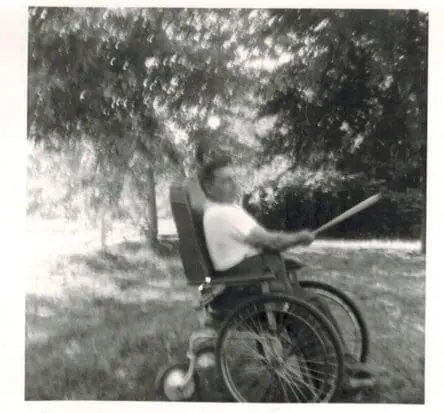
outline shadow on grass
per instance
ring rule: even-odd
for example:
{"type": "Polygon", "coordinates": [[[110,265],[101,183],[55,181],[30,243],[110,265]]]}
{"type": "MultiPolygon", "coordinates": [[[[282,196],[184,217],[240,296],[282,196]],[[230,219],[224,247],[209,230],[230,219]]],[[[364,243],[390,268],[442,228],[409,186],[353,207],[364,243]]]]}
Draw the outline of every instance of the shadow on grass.
{"type": "MultiPolygon", "coordinates": [[[[190,332],[198,328],[197,316],[188,302],[165,302],[157,300],[143,303],[123,303],[113,299],[102,300],[99,305],[92,300],[84,299],[81,308],[89,310],[88,315],[80,321],[78,312],[74,310],[67,312],[64,306],[57,307],[57,302],[50,302],[53,313],[51,332],[43,342],[28,342],[26,354],[26,400],[60,400],[64,399],[107,400],[155,400],[154,378],[161,367],[174,359],[185,359],[184,349],[186,348],[190,332]]],[[[28,320],[35,327],[49,321],[35,314],[32,321],[28,320]]]]}
{"type": "Polygon", "coordinates": [[[176,248],[173,243],[163,242],[154,249],[148,249],[143,244],[125,242],[114,246],[107,253],[97,252],[85,255],[74,255],[59,259],[46,278],[51,281],[48,285],[58,283],[57,294],[40,289],[35,294],[29,293],[26,299],[26,379],[25,388],[26,400],[156,400],[154,385],[155,376],[161,367],[174,359],[185,359],[185,351],[191,332],[199,327],[197,315],[193,309],[195,289],[187,288],[176,248]]]}
{"type": "Polygon", "coordinates": [[[162,266],[168,260],[179,261],[179,255],[177,249],[177,243],[173,241],[163,241],[149,248],[144,244],[139,242],[134,242],[126,241],[121,243],[114,245],[107,251],[98,251],[89,255],[81,254],[74,254],[69,257],[70,263],[74,265],[79,264],[85,265],[91,271],[97,274],[108,273],[125,273],[137,271],[150,274],[154,267],[162,266]]]}
{"type": "MultiPolygon", "coordinates": [[[[191,332],[198,328],[197,316],[192,307],[191,299],[195,291],[186,285],[176,245],[174,241],[155,250],[149,250],[143,244],[126,242],[113,247],[108,254],[95,253],[84,256],[77,255],[61,261],[52,274],[48,274],[52,281],[63,280],[63,295],[51,299],[43,295],[27,295],[26,400],[157,400],[154,379],[160,368],[174,360],[183,361],[191,332]]],[[[371,363],[388,369],[376,389],[344,401],[382,403],[424,403],[424,262],[421,258],[381,251],[331,251],[323,254],[304,252],[300,258],[312,268],[304,269],[302,278],[319,279],[344,290],[360,303],[369,324],[371,336],[371,363]]]]}
{"type": "MultiPolygon", "coordinates": [[[[178,250],[178,240],[161,239],[156,243],[150,247],[151,252],[158,257],[168,258],[175,257],[179,257],[178,250]]],[[[136,241],[124,241],[112,247],[116,250],[121,254],[136,253],[145,248],[147,248],[146,244],[136,241]]]]}

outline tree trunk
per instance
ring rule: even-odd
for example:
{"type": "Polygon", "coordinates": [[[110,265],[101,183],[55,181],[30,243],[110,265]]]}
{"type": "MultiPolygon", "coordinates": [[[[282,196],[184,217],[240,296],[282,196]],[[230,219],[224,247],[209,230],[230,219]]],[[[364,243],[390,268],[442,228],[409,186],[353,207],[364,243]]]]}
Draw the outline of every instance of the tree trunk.
{"type": "Polygon", "coordinates": [[[107,229],[106,214],[106,210],[102,205],[100,212],[100,230],[101,244],[101,248],[102,252],[105,252],[107,248],[106,239],[107,241],[107,229]]]}
{"type": "Polygon", "coordinates": [[[148,192],[147,203],[147,211],[145,221],[146,225],[144,225],[144,233],[149,246],[153,246],[157,243],[158,237],[157,207],[156,203],[155,180],[154,168],[150,165],[147,171],[147,188],[148,192]]]}
{"type": "Polygon", "coordinates": [[[426,221],[427,209],[427,195],[426,186],[426,182],[425,178],[422,185],[423,187],[423,213],[422,217],[421,234],[421,252],[422,254],[426,254],[426,225],[427,219],[426,221]]]}
{"type": "MultiPolygon", "coordinates": [[[[139,138],[136,141],[136,147],[140,154],[144,157],[148,164],[147,171],[147,196],[139,191],[145,191],[145,188],[141,188],[139,183],[138,186],[139,193],[147,202],[147,209],[144,221],[141,226],[143,232],[149,247],[156,246],[158,239],[158,227],[157,214],[156,193],[155,191],[156,187],[155,182],[154,161],[153,156],[143,142],[139,138]]],[[[137,176],[136,181],[137,183],[137,176]]]]}

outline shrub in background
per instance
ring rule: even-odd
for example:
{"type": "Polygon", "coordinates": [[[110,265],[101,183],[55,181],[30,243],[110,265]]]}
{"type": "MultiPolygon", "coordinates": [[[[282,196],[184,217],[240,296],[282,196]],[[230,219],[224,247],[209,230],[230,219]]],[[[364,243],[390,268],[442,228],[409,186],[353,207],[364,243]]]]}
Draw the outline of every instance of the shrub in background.
{"type": "Polygon", "coordinates": [[[406,238],[419,238],[420,234],[423,209],[423,195],[419,189],[410,189],[400,192],[387,191],[382,181],[370,181],[361,175],[345,176],[330,168],[311,171],[301,167],[277,179],[262,183],[244,197],[244,205],[262,224],[271,229],[282,230],[296,230],[304,228],[315,229],[358,203],[379,192],[383,193],[382,200],[322,234],[323,238],[385,238],[389,237],[406,238]]]}

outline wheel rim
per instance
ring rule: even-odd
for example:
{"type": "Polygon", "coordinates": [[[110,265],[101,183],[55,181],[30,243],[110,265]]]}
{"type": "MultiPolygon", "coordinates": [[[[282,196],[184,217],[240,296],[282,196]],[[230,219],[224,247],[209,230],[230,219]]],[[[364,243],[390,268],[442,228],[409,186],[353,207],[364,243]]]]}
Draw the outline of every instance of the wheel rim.
{"type": "Polygon", "coordinates": [[[277,331],[271,332],[267,326],[264,302],[257,302],[232,317],[230,327],[226,328],[219,346],[220,369],[229,391],[236,400],[243,402],[273,402],[300,403],[325,401],[331,399],[336,390],[342,371],[342,366],[338,359],[335,337],[325,331],[325,325],[304,306],[300,306],[298,302],[291,302],[273,299],[267,305],[273,304],[272,312],[275,316],[277,331]]]}
{"type": "Polygon", "coordinates": [[[182,367],[178,366],[174,366],[167,370],[163,378],[162,384],[162,388],[163,392],[167,399],[171,401],[175,401],[188,400],[192,398],[196,390],[196,383],[194,377],[184,386],[186,371],[182,367]]]}
{"type": "Polygon", "coordinates": [[[369,353],[369,333],[367,324],[360,308],[359,308],[354,300],[342,291],[331,285],[321,281],[309,280],[300,280],[299,284],[302,288],[322,297],[323,298],[328,298],[341,308],[342,314],[340,314],[338,318],[343,318],[341,333],[347,337],[347,333],[343,330],[348,321],[351,321],[351,326],[355,333],[353,340],[356,340],[351,351],[355,359],[359,360],[362,364],[367,361],[369,353]],[[344,312],[346,313],[344,318],[344,312]]]}
{"type": "Polygon", "coordinates": [[[329,301],[328,306],[336,320],[342,336],[345,342],[347,352],[360,361],[363,357],[363,339],[360,325],[354,312],[346,303],[333,293],[321,289],[311,288],[310,290],[323,299],[329,301]],[[329,304],[334,302],[334,305],[329,304]]]}

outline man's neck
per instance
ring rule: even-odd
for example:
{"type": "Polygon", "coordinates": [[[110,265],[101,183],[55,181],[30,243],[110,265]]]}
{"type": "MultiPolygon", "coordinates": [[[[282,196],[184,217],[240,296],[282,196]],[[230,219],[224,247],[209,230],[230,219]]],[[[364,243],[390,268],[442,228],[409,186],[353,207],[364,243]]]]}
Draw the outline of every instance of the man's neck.
{"type": "Polygon", "coordinates": [[[211,199],[207,199],[207,206],[228,206],[235,206],[240,207],[241,205],[238,201],[228,202],[224,202],[216,201],[211,199]]]}

